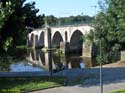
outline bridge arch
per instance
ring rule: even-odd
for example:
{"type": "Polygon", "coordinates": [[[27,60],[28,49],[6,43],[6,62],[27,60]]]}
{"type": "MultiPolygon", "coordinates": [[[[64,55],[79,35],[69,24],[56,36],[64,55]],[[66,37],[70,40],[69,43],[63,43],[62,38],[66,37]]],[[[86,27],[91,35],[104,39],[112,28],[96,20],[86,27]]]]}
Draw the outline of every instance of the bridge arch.
{"type": "Polygon", "coordinates": [[[44,34],[43,30],[40,34],[39,42],[39,46],[42,47],[44,47],[44,40],[45,42],[44,38],[44,34]]]}
{"type": "Polygon", "coordinates": [[[72,52],[78,52],[82,53],[82,46],[83,44],[82,39],[83,33],[79,30],[75,30],[72,34],[70,40],[70,48],[72,52]]]}
{"type": "Polygon", "coordinates": [[[38,46],[40,45],[38,45],[39,43],[38,35],[35,35],[35,45],[38,46]]]}
{"type": "Polygon", "coordinates": [[[33,46],[34,42],[35,35],[32,33],[31,36],[31,46],[33,46]]]}
{"type": "Polygon", "coordinates": [[[68,39],[67,32],[68,31],[65,31],[65,41],[66,43],[68,39]]]}
{"type": "Polygon", "coordinates": [[[52,39],[52,47],[56,48],[60,47],[60,42],[63,41],[63,38],[60,32],[58,31],[56,31],[53,36],[52,39]]]}

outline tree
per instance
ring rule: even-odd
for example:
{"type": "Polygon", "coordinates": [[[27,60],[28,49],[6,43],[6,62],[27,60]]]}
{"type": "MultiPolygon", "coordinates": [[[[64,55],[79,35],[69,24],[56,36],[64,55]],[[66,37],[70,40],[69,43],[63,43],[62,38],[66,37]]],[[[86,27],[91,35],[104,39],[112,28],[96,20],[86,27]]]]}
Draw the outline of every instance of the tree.
{"type": "Polygon", "coordinates": [[[5,0],[2,1],[5,1],[0,3],[1,4],[1,8],[0,21],[2,24],[0,26],[1,27],[0,30],[0,43],[1,49],[5,47],[6,51],[9,47],[10,44],[13,49],[16,45],[25,44],[27,36],[28,31],[27,33],[26,27],[31,27],[36,28],[41,27],[44,23],[44,19],[43,21],[44,15],[40,16],[42,15],[35,15],[37,14],[39,10],[37,9],[35,9],[35,2],[28,3],[24,4],[26,0],[6,0],[6,3],[5,0]],[[9,44],[7,43],[5,42],[9,42],[9,44]],[[9,40],[10,39],[12,40],[9,40]]]}
{"type": "Polygon", "coordinates": [[[3,49],[6,50],[7,50],[7,49],[10,45],[10,44],[12,41],[12,39],[8,40],[10,38],[7,38],[3,40],[4,37],[3,37],[1,33],[2,33],[2,29],[6,22],[10,16],[14,11],[12,8],[13,6],[10,1],[11,0],[0,0],[0,50],[2,53],[3,49]]]}
{"type": "Polygon", "coordinates": [[[48,16],[47,15],[44,19],[47,23],[49,25],[53,26],[58,24],[58,19],[52,15],[48,16]]]}
{"type": "Polygon", "coordinates": [[[125,5],[125,0],[104,0],[103,5],[102,3],[101,8],[104,10],[100,12],[96,17],[95,31],[95,35],[97,40],[101,40],[103,43],[101,44],[103,44],[101,49],[103,53],[103,56],[108,55],[112,52],[116,52],[121,50],[125,50],[125,8],[124,3],[125,5]]]}
{"type": "Polygon", "coordinates": [[[0,31],[5,22],[13,12],[13,9],[11,7],[11,2],[8,0],[0,0],[0,31]]]}

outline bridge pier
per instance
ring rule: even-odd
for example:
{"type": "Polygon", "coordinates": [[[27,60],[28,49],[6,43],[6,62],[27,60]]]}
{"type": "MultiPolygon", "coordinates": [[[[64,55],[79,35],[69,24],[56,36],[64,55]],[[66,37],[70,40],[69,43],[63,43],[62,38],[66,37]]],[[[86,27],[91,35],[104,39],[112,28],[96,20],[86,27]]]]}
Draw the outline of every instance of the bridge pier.
{"type": "Polygon", "coordinates": [[[60,42],[60,49],[63,54],[71,52],[70,51],[70,47],[69,42],[60,42]]]}
{"type": "Polygon", "coordinates": [[[46,27],[45,30],[45,48],[47,48],[47,50],[51,50],[51,29],[48,27],[46,27]]]}
{"type": "Polygon", "coordinates": [[[90,57],[91,59],[92,46],[92,44],[89,44],[86,42],[83,43],[82,56],[86,57],[90,57]]]}
{"type": "Polygon", "coordinates": [[[84,42],[82,51],[82,55],[85,63],[86,62],[91,63],[91,64],[88,65],[91,66],[92,66],[92,55],[91,56],[92,52],[92,44],[88,44],[87,42],[84,42]]]}
{"type": "Polygon", "coordinates": [[[96,61],[97,49],[97,45],[96,47],[95,43],[91,44],[87,44],[87,42],[86,42],[83,44],[82,55],[86,61],[86,58],[88,62],[89,61],[92,63],[91,66],[95,66],[96,65],[96,61]]]}

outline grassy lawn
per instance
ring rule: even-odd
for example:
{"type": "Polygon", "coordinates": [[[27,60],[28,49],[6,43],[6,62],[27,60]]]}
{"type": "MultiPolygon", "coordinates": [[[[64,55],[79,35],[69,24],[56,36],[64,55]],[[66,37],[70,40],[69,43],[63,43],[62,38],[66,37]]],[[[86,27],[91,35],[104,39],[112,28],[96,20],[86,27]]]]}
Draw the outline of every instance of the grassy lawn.
{"type": "Polygon", "coordinates": [[[43,89],[54,87],[60,86],[64,84],[64,82],[65,78],[61,77],[32,77],[32,78],[30,77],[28,78],[1,78],[0,81],[0,93],[19,93],[25,91],[29,91],[43,89]]]}
{"type": "Polygon", "coordinates": [[[125,90],[116,90],[118,91],[107,92],[110,93],[125,93],[125,90]]]}

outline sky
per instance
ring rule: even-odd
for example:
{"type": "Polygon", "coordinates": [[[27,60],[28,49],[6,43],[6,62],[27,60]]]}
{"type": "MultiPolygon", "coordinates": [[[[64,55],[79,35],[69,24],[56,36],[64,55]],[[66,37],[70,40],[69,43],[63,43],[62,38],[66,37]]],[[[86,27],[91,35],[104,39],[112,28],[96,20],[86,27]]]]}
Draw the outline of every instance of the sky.
{"type": "Polygon", "coordinates": [[[72,16],[81,15],[85,15],[94,16],[97,12],[99,9],[98,4],[98,0],[27,0],[27,2],[30,2],[35,1],[36,3],[35,7],[39,9],[40,10],[38,14],[45,14],[46,16],[49,15],[54,15],[56,17],[65,17],[72,16]],[[97,6],[97,8],[93,7],[96,6],[97,6]]]}

